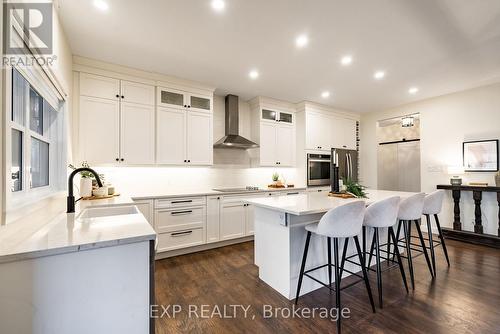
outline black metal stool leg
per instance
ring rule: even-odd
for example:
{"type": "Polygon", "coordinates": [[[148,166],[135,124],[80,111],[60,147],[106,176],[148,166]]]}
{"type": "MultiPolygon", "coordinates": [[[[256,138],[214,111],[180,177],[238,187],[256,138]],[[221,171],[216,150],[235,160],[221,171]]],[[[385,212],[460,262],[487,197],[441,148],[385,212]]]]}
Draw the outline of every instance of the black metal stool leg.
{"type": "Polygon", "coordinates": [[[390,259],[391,249],[391,237],[390,239],[389,234],[387,234],[387,261],[391,261],[388,259],[390,259]]]}
{"type": "Polygon", "coordinates": [[[434,248],[433,235],[431,226],[430,217],[429,215],[425,215],[427,223],[427,227],[429,240],[431,255],[433,270],[435,277],[437,273],[436,268],[435,252],[434,248]]]}
{"type": "Polygon", "coordinates": [[[366,226],[363,226],[362,229],[362,236],[363,248],[362,246],[363,261],[361,262],[366,269],[366,226]]]}
{"type": "MultiPolygon", "coordinates": [[[[396,242],[397,242],[395,247],[398,247],[399,243],[400,234],[401,230],[402,222],[403,221],[399,220],[398,225],[396,236],[396,242]]],[[[395,259],[396,253],[394,251],[393,256],[393,262],[395,259]]]]}
{"type": "Polygon", "coordinates": [[[376,246],[375,244],[376,258],[376,262],[377,282],[378,290],[379,304],[380,308],[383,308],[382,287],[382,271],[381,266],[380,247],[379,232],[379,228],[375,228],[374,231],[376,246]]]}
{"type": "MultiPolygon", "coordinates": [[[[368,295],[372,309],[373,313],[375,313],[375,307],[373,298],[367,273],[366,269],[362,264],[361,267],[363,275],[364,282],[367,290],[368,295]]],[[[363,258],[361,248],[359,244],[358,236],[354,236],[354,239],[357,251],[358,257],[360,261],[360,263],[363,263],[363,258]]]]}
{"type": "Polygon", "coordinates": [[[419,220],[415,220],[416,229],[421,243],[422,248],[431,276],[434,277],[434,275],[431,263],[430,258],[427,251],[427,247],[426,247],[422,232],[421,233],[420,222],[419,220]]]}
{"type": "MultiPolygon", "coordinates": [[[[407,293],[409,292],[407,282],[406,277],[403,266],[400,254],[399,255],[399,250],[396,246],[395,252],[397,259],[397,260],[401,274],[405,288],[407,293]]],[[[397,240],[394,234],[392,227],[389,227],[388,233],[389,235],[388,237],[392,238],[393,241],[396,245],[397,241],[397,240]]]]}
{"type": "Polygon", "coordinates": [[[411,223],[408,221],[404,221],[403,224],[404,233],[406,237],[405,239],[406,243],[407,259],[410,273],[410,277],[412,285],[412,289],[415,290],[414,275],[412,260],[411,247],[410,241],[411,242],[410,237],[411,239],[411,223]]]}
{"type": "Polygon", "coordinates": [[[371,267],[371,263],[373,254],[375,247],[375,229],[374,232],[370,249],[370,251],[367,266],[367,268],[369,268],[371,267]]]}
{"type": "Polygon", "coordinates": [[[338,317],[337,320],[337,333],[341,333],[341,298],[340,293],[341,295],[340,284],[340,277],[339,272],[340,268],[339,255],[339,251],[338,238],[334,238],[334,243],[335,273],[335,285],[336,305],[338,317]]]}
{"type": "Polygon", "coordinates": [[[448,266],[450,266],[450,263],[448,254],[446,246],[444,237],[443,236],[440,224],[439,219],[437,214],[434,215],[435,219],[439,234],[439,236],[441,243],[445,256],[448,266]]]}
{"type": "Polygon", "coordinates": [[[310,240],[311,236],[311,232],[309,230],[307,233],[304,251],[301,266],[299,277],[298,285],[296,294],[295,305],[297,305],[300,293],[300,291],[304,274],[306,261],[307,257],[310,240]]]}
{"type": "MultiPolygon", "coordinates": [[[[327,237],[327,241],[328,261],[328,269],[329,283],[330,288],[332,284],[332,268],[331,249],[331,238],[329,237],[327,237]]],[[[331,290],[328,291],[331,292],[331,290]]]]}
{"type": "Polygon", "coordinates": [[[345,238],[344,241],[343,253],[342,254],[340,270],[340,278],[342,281],[343,272],[345,264],[346,259],[347,251],[348,246],[349,238],[345,238]]]}

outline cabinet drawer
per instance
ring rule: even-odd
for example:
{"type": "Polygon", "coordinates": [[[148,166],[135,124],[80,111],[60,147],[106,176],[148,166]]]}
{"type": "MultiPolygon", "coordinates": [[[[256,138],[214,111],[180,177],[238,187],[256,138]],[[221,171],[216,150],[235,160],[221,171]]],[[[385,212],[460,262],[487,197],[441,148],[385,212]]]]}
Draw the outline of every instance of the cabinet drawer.
{"type": "Polygon", "coordinates": [[[160,210],[156,211],[156,222],[155,226],[158,233],[161,233],[175,231],[183,229],[197,228],[204,227],[205,221],[205,207],[198,207],[196,208],[181,208],[169,210],[160,210]]]}
{"type": "Polygon", "coordinates": [[[200,228],[196,229],[191,229],[173,232],[158,234],[158,245],[157,252],[162,252],[177,249],[201,245],[205,243],[204,230],[205,229],[200,228]]]}
{"type": "Polygon", "coordinates": [[[204,197],[190,197],[188,198],[179,198],[159,199],[155,200],[155,207],[158,208],[171,208],[175,207],[198,206],[202,206],[206,205],[206,198],[204,197]]]}

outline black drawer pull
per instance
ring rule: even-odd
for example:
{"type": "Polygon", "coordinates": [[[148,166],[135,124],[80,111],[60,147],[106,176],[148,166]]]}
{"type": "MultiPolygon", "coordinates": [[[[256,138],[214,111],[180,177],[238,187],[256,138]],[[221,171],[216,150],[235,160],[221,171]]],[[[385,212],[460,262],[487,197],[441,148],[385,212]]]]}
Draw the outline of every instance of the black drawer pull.
{"type": "Polygon", "coordinates": [[[171,235],[172,237],[176,237],[180,236],[187,235],[191,234],[193,231],[183,231],[185,232],[180,232],[172,233],[171,235]]]}
{"type": "Polygon", "coordinates": [[[192,210],[187,210],[183,211],[171,212],[171,215],[184,215],[189,214],[193,212],[192,210]]]}
{"type": "Polygon", "coordinates": [[[189,203],[193,202],[191,201],[193,200],[183,200],[181,201],[172,201],[172,204],[189,203]]]}
{"type": "Polygon", "coordinates": [[[287,193],[287,195],[297,195],[300,193],[296,192],[291,192],[293,193],[287,193]]]}

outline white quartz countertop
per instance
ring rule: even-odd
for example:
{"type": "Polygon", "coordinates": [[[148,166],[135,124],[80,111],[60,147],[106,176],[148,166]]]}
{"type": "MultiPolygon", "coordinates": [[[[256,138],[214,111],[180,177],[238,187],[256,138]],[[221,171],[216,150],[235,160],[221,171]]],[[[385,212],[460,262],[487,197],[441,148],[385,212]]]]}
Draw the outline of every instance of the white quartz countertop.
{"type": "Polygon", "coordinates": [[[376,190],[371,189],[366,191],[369,197],[365,199],[345,199],[333,197],[329,197],[327,192],[312,192],[291,196],[273,196],[254,199],[250,198],[244,201],[255,206],[269,209],[294,215],[304,215],[322,213],[350,202],[355,201],[364,200],[368,205],[371,203],[394,196],[399,196],[402,198],[408,197],[416,193],[376,190]]]}
{"type": "Polygon", "coordinates": [[[92,218],[81,218],[80,214],[87,208],[131,206],[135,205],[131,198],[124,196],[120,196],[109,199],[90,201],[78,201],[75,213],[65,214],[65,197],[58,197],[46,205],[42,209],[28,214],[17,221],[0,227],[0,263],[27,259],[112,246],[124,244],[152,240],[156,239],[156,233],[140,212],[92,218]]]}
{"type": "MultiPolygon", "coordinates": [[[[269,192],[289,192],[306,190],[306,187],[275,188],[269,188],[266,186],[261,187],[257,190],[247,191],[237,191],[223,192],[214,190],[214,188],[227,188],[222,186],[221,187],[203,188],[190,188],[168,187],[162,187],[146,189],[137,189],[129,193],[131,197],[136,200],[143,200],[159,198],[182,197],[202,196],[219,195],[232,195],[247,194],[269,192]]],[[[244,188],[245,186],[240,187],[244,188]]]]}

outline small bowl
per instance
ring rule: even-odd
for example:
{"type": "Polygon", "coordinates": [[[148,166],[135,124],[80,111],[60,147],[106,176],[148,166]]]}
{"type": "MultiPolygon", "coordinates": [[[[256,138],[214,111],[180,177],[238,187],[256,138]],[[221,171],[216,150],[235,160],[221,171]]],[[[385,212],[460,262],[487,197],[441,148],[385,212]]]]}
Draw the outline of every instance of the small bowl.
{"type": "Polygon", "coordinates": [[[108,188],[105,186],[98,188],[93,190],[92,193],[95,197],[103,197],[108,195],[108,188]]]}

